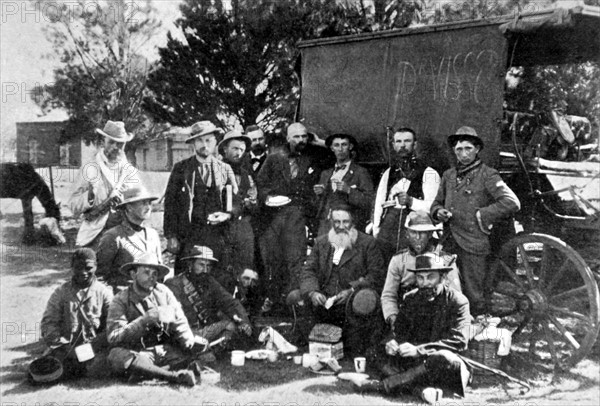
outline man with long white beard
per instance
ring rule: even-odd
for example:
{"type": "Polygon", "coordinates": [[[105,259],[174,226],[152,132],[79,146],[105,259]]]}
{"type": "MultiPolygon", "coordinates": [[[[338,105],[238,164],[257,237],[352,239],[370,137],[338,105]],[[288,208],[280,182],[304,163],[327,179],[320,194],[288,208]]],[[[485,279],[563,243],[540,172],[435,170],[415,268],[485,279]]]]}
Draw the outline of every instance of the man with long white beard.
{"type": "Polygon", "coordinates": [[[337,325],[343,329],[344,351],[351,354],[362,354],[369,344],[369,339],[379,328],[378,297],[382,287],[384,274],[384,262],[374,238],[358,231],[355,227],[350,207],[342,204],[331,207],[331,229],[327,234],[317,238],[313,249],[300,275],[300,291],[291,292],[287,303],[301,302],[308,303],[311,310],[313,321],[337,325]]]}

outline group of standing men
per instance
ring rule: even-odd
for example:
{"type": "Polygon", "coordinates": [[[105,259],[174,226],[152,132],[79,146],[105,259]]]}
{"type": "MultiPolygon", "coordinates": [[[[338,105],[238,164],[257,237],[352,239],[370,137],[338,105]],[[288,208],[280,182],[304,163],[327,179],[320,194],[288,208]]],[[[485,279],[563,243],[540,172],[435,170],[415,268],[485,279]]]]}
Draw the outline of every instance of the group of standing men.
{"type": "MultiPolygon", "coordinates": [[[[175,277],[169,285],[182,304],[189,324],[180,322],[181,307],[169,299],[170,290],[156,281],[167,276],[157,232],[144,224],[151,211],[151,202],[156,199],[138,182],[128,182],[128,167],[122,151],[131,137],[120,123],[109,122],[100,133],[106,137],[104,147],[95,157],[96,178],[80,180],[72,199],[73,212],[85,214],[77,243],[97,250],[99,274],[112,286],[121,303],[118,323],[109,316],[109,323],[123,331],[107,336],[115,343],[130,333],[137,340],[149,326],[175,326],[187,348],[206,341],[210,329],[187,334],[190,324],[210,325],[208,308],[219,305],[230,318],[218,330],[252,332],[246,310],[224,297],[235,295],[249,306],[248,296],[255,296],[254,310],[267,311],[271,304],[288,304],[306,314],[313,321],[324,321],[342,326],[348,351],[362,353],[371,343],[367,341],[385,320],[396,336],[385,345],[387,355],[414,358],[434,355],[456,366],[458,361],[445,353],[462,350],[466,343],[462,324],[469,318],[469,303],[477,314],[485,310],[484,289],[490,251],[489,233],[494,223],[518,211],[520,202],[495,171],[481,162],[478,155],[485,144],[472,127],[462,127],[447,140],[457,158],[457,166],[440,175],[416,156],[417,135],[411,128],[401,128],[393,133],[390,164],[375,190],[368,171],[356,163],[359,144],[350,134],[332,134],[324,142],[310,133],[301,122],[288,125],[285,144],[268,151],[263,131],[254,125],[244,134],[231,130],[218,142],[221,130],[206,120],[192,125],[189,140],[195,155],[174,165],[164,196],[164,231],[168,251],[176,255],[175,277]],[[435,236],[442,229],[433,223],[444,223],[444,246],[457,256],[443,254],[435,236]],[[439,306],[427,305],[439,299],[448,305],[443,313],[447,319],[440,325],[439,306]],[[307,258],[307,236],[309,229],[317,237],[307,258]],[[221,270],[212,272],[220,284],[202,275],[218,264],[221,270]],[[137,270],[160,270],[153,277],[138,276],[137,270]],[[419,310],[419,321],[412,310],[427,308],[434,313],[427,315],[419,310]],[[262,297],[254,289],[262,277],[262,297]],[[132,292],[138,296],[141,305],[132,304],[132,292]],[[153,311],[164,305],[173,309],[169,312],[153,311]],[[335,164],[328,160],[329,150],[335,158],[335,164]],[[403,336],[408,342],[397,342],[403,336]]],[[[140,358],[141,349],[137,347],[111,351],[112,364],[122,371],[132,366],[148,373],[157,360],[156,354],[140,358]]],[[[175,374],[166,378],[188,382],[193,378],[175,374]]],[[[388,391],[397,377],[384,382],[388,391]]]]}

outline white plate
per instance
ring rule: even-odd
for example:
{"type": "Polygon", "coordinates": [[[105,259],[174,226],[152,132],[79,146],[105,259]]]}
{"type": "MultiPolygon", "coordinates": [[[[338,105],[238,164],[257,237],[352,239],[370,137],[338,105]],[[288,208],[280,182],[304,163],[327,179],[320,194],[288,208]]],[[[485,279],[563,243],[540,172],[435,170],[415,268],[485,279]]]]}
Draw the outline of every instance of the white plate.
{"type": "Polygon", "coordinates": [[[270,207],[279,207],[284,206],[290,203],[291,201],[290,197],[284,196],[269,196],[267,199],[265,204],[270,207]]]}
{"type": "Polygon", "coordinates": [[[264,360],[268,358],[271,353],[272,355],[273,351],[272,350],[260,349],[256,350],[253,350],[248,352],[247,351],[245,355],[247,359],[262,360],[264,360]]]}
{"type": "Polygon", "coordinates": [[[344,380],[365,379],[368,379],[370,375],[363,373],[350,372],[347,372],[343,373],[339,373],[337,376],[339,379],[344,380]]]}
{"type": "Polygon", "coordinates": [[[230,217],[227,213],[220,212],[216,212],[208,215],[207,219],[210,224],[219,224],[224,222],[228,220],[230,217]]]}

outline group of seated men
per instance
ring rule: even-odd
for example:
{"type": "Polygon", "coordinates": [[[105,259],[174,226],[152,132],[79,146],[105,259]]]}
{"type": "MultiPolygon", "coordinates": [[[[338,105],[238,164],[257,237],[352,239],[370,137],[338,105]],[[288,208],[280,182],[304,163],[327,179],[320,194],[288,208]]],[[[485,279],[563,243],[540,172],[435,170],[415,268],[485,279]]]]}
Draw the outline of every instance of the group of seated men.
{"type": "MultiPolygon", "coordinates": [[[[86,215],[78,243],[89,247],[77,251],[72,259],[73,278],[52,296],[41,327],[46,341],[56,349],[92,341],[100,353],[105,346],[112,369],[133,376],[156,377],[191,385],[195,384],[193,353],[206,351],[208,341],[240,333],[251,337],[253,332],[247,309],[254,315],[268,310],[270,301],[295,308],[307,321],[304,337],[316,321],[342,326],[345,352],[351,355],[380,352],[382,381],[364,380],[356,383],[360,388],[393,391],[418,382],[428,400],[438,397],[441,382],[460,395],[469,377],[464,364],[455,353],[466,349],[471,306],[475,313],[485,311],[484,285],[491,249],[489,237],[493,224],[519,210],[519,201],[495,170],[482,163],[478,155],[485,144],[472,127],[462,127],[447,139],[458,163],[441,176],[415,156],[416,132],[406,127],[393,132],[391,166],[384,172],[375,192],[368,170],[357,164],[358,142],[349,134],[332,134],[323,142],[316,137],[310,144],[308,131],[300,122],[289,125],[285,144],[267,151],[262,130],[252,127],[247,135],[232,130],[217,144],[218,128],[208,121],[193,124],[188,140],[196,154],[174,166],[164,198],[164,231],[168,250],[176,256],[175,277],[160,283],[170,272],[162,263],[160,241],[155,230],[144,224],[151,212],[151,202],[156,199],[139,184],[128,186],[121,174],[112,182],[80,182],[74,196],[86,215]],[[444,247],[454,255],[445,254],[434,237],[442,229],[433,223],[445,223],[444,247]],[[307,257],[307,227],[317,235],[307,257]],[[335,166],[324,169],[328,148],[335,157],[335,166]],[[98,272],[113,290],[96,281],[96,249],[98,272]],[[120,210],[105,210],[101,205],[107,201],[120,210]],[[116,225],[111,217],[116,213],[121,216],[116,225]],[[262,297],[255,288],[262,281],[262,297]],[[210,272],[217,263],[220,270],[210,272]]],[[[96,163],[123,170],[121,151],[130,137],[119,123],[110,122],[99,132],[106,137],[105,147],[96,158],[96,163]]]]}

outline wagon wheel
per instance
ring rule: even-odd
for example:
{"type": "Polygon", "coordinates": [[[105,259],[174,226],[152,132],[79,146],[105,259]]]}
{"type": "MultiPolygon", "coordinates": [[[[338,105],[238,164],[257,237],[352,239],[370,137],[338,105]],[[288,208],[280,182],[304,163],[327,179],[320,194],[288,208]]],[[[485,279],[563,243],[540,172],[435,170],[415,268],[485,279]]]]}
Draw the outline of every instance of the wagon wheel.
{"type": "Polygon", "coordinates": [[[551,362],[558,367],[565,368],[573,366],[587,355],[596,340],[600,327],[600,302],[598,286],[588,266],[579,254],[569,246],[557,238],[542,234],[523,234],[512,239],[503,246],[490,281],[491,288],[487,295],[490,314],[503,317],[503,326],[513,331],[512,351],[527,351],[534,361],[551,362]]]}

